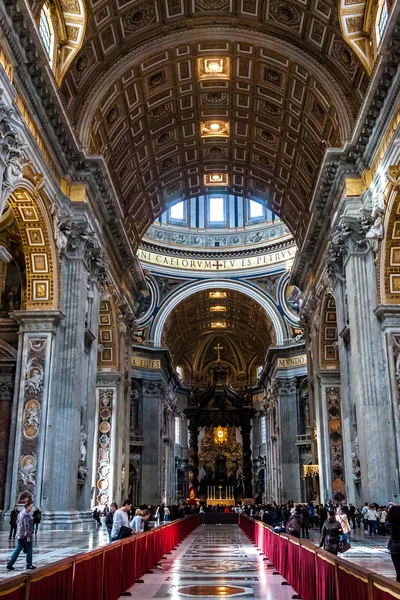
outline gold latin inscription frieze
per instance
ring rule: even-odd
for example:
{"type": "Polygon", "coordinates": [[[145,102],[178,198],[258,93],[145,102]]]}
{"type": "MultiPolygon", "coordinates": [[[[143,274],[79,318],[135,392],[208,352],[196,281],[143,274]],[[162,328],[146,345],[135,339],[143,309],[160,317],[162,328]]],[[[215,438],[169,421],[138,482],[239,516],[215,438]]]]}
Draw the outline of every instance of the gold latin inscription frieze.
{"type": "Polygon", "coordinates": [[[294,246],[278,251],[272,252],[262,255],[243,258],[223,259],[209,259],[185,258],[170,256],[149,251],[139,248],[137,255],[140,260],[152,264],[165,267],[196,271],[232,271],[246,269],[274,264],[287,261],[292,261],[296,253],[296,247],[294,246]]]}
{"type": "Polygon", "coordinates": [[[131,365],[134,368],[142,368],[147,369],[156,370],[161,368],[161,360],[159,359],[150,359],[138,356],[132,356],[132,360],[131,365]]]}
{"type": "Polygon", "coordinates": [[[289,368],[302,366],[306,366],[307,364],[307,356],[306,354],[298,356],[292,357],[278,358],[277,368],[289,368]]]}

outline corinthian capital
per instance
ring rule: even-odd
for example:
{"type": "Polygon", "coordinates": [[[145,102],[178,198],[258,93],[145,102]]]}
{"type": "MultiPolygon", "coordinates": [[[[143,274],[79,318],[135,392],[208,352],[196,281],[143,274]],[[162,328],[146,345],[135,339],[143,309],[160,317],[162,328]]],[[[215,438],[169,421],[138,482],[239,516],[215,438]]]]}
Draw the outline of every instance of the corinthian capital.
{"type": "Polygon", "coordinates": [[[273,382],[273,386],[278,396],[282,394],[295,394],[297,387],[297,379],[295,378],[275,379],[273,382]]]}
{"type": "Polygon", "coordinates": [[[344,264],[347,257],[351,254],[363,254],[373,247],[370,233],[374,222],[373,218],[363,213],[358,218],[342,219],[340,223],[333,233],[330,242],[326,259],[326,268],[331,282],[335,282],[337,278],[344,279],[344,264]]]}

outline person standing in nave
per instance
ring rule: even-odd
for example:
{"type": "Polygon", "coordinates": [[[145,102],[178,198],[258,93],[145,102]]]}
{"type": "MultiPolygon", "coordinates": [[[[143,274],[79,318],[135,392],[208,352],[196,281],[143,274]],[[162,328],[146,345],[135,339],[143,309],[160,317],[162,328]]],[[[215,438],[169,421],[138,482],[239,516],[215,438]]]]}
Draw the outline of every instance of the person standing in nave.
{"type": "Polygon", "coordinates": [[[300,534],[302,525],[302,511],[294,506],[291,510],[291,515],[286,525],[286,532],[295,537],[300,538],[300,534]]]}
{"type": "Polygon", "coordinates": [[[301,527],[302,537],[305,538],[309,539],[310,519],[310,515],[308,510],[307,507],[303,507],[302,513],[302,518],[301,527]]]}
{"type": "Polygon", "coordinates": [[[10,514],[10,527],[9,540],[14,539],[15,539],[17,530],[17,520],[19,513],[18,507],[16,504],[10,514]]]}
{"type": "Polygon", "coordinates": [[[128,515],[132,508],[132,503],[129,499],[125,499],[123,503],[122,507],[115,512],[113,518],[113,525],[111,533],[111,541],[116,541],[119,537],[121,533],[121,528],[123,527],[131,529],[129,526],[129,519],[128,515]]]}
{"type": "Polygon", "coordinates": [[[351,544],[351,528],[349,523],[348,518],[343,508],[339,507],[336,514],[336,519],[339,523],[344,535],[346,538],[348,543],[351,544]]]}
{"type": "Polygon", "coordinates": [[[110,508],[107,512],[105,520],[105,523],[109,539],[109,542],[111,542],[111,534],[113,526],[113,520],[114,514],[118,508],[118,505],[115,502],[111,503],[110,508]]]}
{"type": "Polygon", "coordinates": [[[390,537],[388,547],[396,573],[396,581],[400,583],[400,506],[396,505],[391,505],[388,511],[385,526],[386,530],[390,533],[390,537]]]}
{"type": "Polygon", "coordinates": [[[328,513],[326,509],[323,505],[320,505],[319,510],[319,523],[320,533],[322,533],[322,529],[324,524],[327,519],[328,515],[328,513]]]}
{"type": "Polygon", "coordinates": [[[144,529],[143,517],[143,513],[141,509],[137,509],[134,518],[131,520],[130,524],[130,528],[131,526],[132,530],[138,533],[143,533],[144,529]]]}
{"type": "Polygon", "coordinates": [[[31,513],[33,506],[32,502],[28,500],[25,505],[25,508],[19,514],[17,520],[17,545],[6,567],[8,571],[15,570],[13,566],[22,551],[26,552],[26,569],[37,569],[32,563],[32,554],[33,550],[32,543],[32,518],[31,513]]]}
{"type": "Polygon", "coordinates": [[[33,513],[33,531],[36,535],[37,534],[39,525],[41,521],[41,512],[39,508],[40,507],[36,507],[33,513]]]}
{"type": "Polygon", "coordinates": [[[364,531],[367,531],[368,529],[368,517],[367,515],[369,507],[367,502],[365,502],[365,504],[361,511],[362,518],[364,527],[364,531]]]}
{"type": "Polygon", "coordinates": [[[378,525],[379,519],[379,515],[374,504],[370,503],[367,513],[367,518],[369,531],[369,535],[377,535],[378,525]]]}
{"type": "Polygon", "coordinates": [[[322,534],[320,542],[319,547],[323,547],[327,551],[337,556],[339,549],[340,536],[343,532],[339,522],[336,519],[335,510],[331,508],[328,512],[328,518],[324,523],[322,529],[322,534]]]}

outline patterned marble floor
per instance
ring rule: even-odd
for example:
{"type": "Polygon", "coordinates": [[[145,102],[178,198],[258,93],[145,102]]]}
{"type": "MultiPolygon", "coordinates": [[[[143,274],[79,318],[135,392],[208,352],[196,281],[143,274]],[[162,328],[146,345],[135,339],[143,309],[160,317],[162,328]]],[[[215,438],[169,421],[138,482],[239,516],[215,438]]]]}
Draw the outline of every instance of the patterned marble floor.
{"type": "Polygon", "coordinates": [[[289,585],[282,585],[283,579],[268,564],[236,525],[203,525],[198,529],[166,560],[161,561],[161,565],[151,574],[144,576],[142,584],[137,583],[130,590],[133,598],[181,600],[185,598],[235,598],[235,600],[255,598],[262,598],[266,600],[289,600],[295,592],[289,585]]]}
{"type": "MultiPolygon", "coordinates": [[[[51,531],[39,531],[34,544],[34,563],[39,566],[50,564],[63,558],[102,546],[108,543],[108,538],[103,527],[89,532],[51,531]]],[[[387,547],[388,537],[379,536],[371,538],[361,530],[357,529],[352,535],[352,549],[346,553],[343,557],[375,572],[394,579],[394,571],[387,547]]],[[[246,538],[242,538],[238,541],[238,533],[235,533],[236,542],[229,538],[229,528],[225,532],[225,537],[232,548],[228,553],[233,561],[226,562],[223,552],[215,553],[213,539],[208,539],[208,546],[199,538],[191,551],[193,557],[201,558],[206,547],[208,559],[202,568],[202,575],[203,581],[207,574],[213,578],[215,565],[210,558],[218,562],[219,556],[224,556],[224,568],[230,575],[241,576],[255,565],[239,564],[244,559],[240,555],[247,557],[246,549],[242,544],[246,538]],[[236,575],[236,570],[241,567],[240,574],[236,575]]],[[[18,575],[25,570],[25,556],[21,554],[15,565],[15,571],[9,572],[4,568],[15,546],[15,541],[8,541],[8,530],[0,532],[0,580],[18,575]]],[[[319,533],[315,530],[311,532],[310,541],[319,544],[319,533]]],[[[197,572],[198,564],[191,567],[193,574],[197,572]]],[[[155,582],[154,575],[148,575],[149,581],[155,582]]],[[[257,572],[253,572],[252,577],[258,577],[257,572]]],[[[138,584],[139,590],[144,588],[138,584]]],[[[204,528],[198,531],[208,531],[204,528]]],[[[170,561],[163,561],[168,565],[170,561]]]]}
{"type": "MultiPolygon", "coordinates": [[[[51,564],[58,560],[77,554],[100,547],[108,543],[108,536],[105,529],[99,527],[98,530],[80,532],[62,531],[39,531],[34,540],[33,561],[35,565],[40,566],[51,564]]],[[[9,572],[4,568],[16,545],[14,540],[8,541],[8,531],[2,531],[0,534],[0,580],[12,577],[19,574],[25,570],[25,556],[22,552],[14,566],[15,571],[9,572]]]]}

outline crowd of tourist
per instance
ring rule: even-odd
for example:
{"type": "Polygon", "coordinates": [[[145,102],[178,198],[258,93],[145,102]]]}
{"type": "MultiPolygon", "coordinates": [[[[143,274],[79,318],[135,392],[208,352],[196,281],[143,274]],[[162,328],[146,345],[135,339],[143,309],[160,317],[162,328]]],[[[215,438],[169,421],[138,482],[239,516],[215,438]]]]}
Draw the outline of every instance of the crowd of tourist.
{"type": "MultiPolygon", "coordinates": [[[[296,504],[290,503],[283,505],[272,503],[264,506],[258,505],[248,505],[238,509],[242,512],[271,526],[278,533],[286,532],[295,537],[309,539],[310,531],[316,529],[320,534],[319,546],[331,553],[336,555],[340,552],[344,552],[351,547],[351,532],[363,529],[366,536],[373,537],[378,535],[389,536],[388,547],[396,573],[396,580],[400,583],[400,506],[390,502],[387,506],[380,506],[375,503],[365,503],[362,508],[358,508],[351,504],[347,505],[334,504],[329,500],[325,505],[315,505],[311,502],[307,504],[296,504]]],[[[238,510],[237,506],[233,510],[238,510]]]]}
{"type": "MultiPolygon", "coordinates": [[[[157,525],[197,512],[204,513],[208,512],[243,513],[270,526],[278,533],[287,533],[295,537],[309,539],[311,530],[320,534],[319,545],[329,552],[336,555],[340,552],[344,552],[351,547],[351,533],[363,529],[365,535],[372,537],[378,535],[390,536],[388,546],[396,572],[396,580],[400,582],[400,506],[392,503],[385,507],[372,503],[366,503],[361,509],[351,505],[334,504],[330,501],[323,505],[288,503],[280,506],[275,502],[264,505],[256,504],[226,506],[222,503],[210,506],[203,504],[199,506],[183,504],[134,507],[131,500],[126,499],[119,508],[114,501],[110,506],[95,507],[92,515],[99,526],[105,525],[110,543],[146,531],[149,527],[149,520],[157,525]]],[[[9,539],[17,539],[17,545],[5,568],[13,570],[13,565],[22,551],[26,554],[27,569],[34,569],[32,562],[32,542],[41,521],[41,511],[37,506],[33,512],[33,505],[28,501],[23,510],[19,511],[16,505],[10,514],[10,526],[9,539]]]]}

